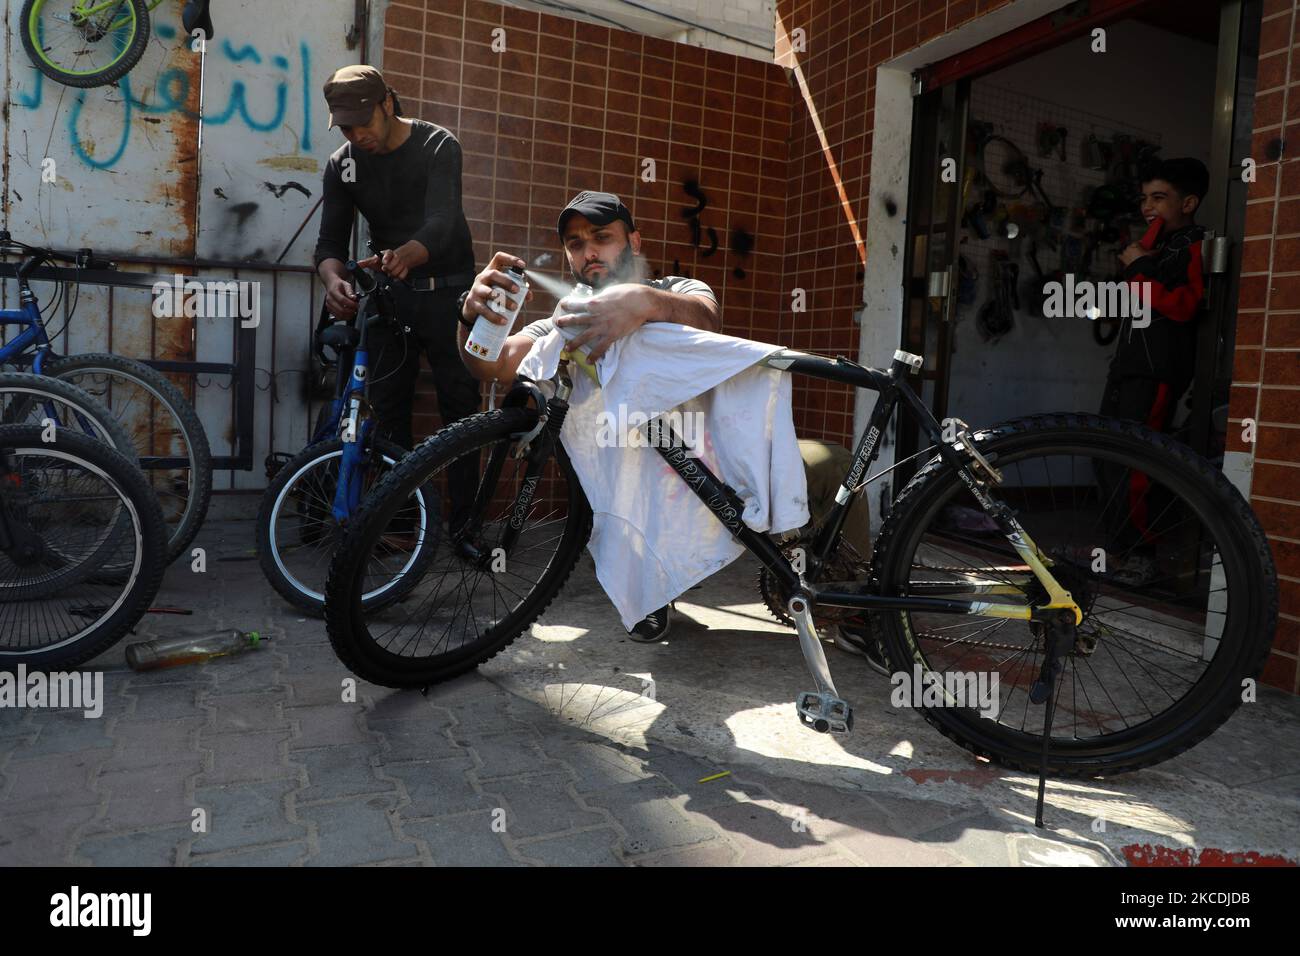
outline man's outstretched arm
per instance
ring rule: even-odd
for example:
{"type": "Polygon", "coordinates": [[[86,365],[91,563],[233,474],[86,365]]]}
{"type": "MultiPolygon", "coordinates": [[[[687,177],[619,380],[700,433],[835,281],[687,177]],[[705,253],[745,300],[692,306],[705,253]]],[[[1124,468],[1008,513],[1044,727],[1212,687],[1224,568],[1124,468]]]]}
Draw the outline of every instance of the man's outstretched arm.
{"type": "Polygon", "coordinates": [[[686,325],[703,331],[716,332],[720,330],[720,313],[715,298],[702,287],[700,292],[677,293],[644,285],[624,284],[606,288],[584,303],[562,300],[561,308],[573,314],[562,314],[556,320],[557,325],[586,327],[567,345],[570,350],[589,345],[591,361],[599,359],[615,341],[630,334],[648,322],[668,322],[686,325]]]}

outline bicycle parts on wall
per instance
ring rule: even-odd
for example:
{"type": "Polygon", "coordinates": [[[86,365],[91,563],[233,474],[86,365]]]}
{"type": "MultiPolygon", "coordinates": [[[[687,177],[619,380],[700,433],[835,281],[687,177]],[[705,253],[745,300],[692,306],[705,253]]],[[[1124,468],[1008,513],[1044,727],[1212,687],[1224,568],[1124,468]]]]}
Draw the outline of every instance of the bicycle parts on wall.
{"type": "MultiPolygon", "coordinates": [[[[20,15],[20,37],[31,62],[44,74],[59,83],[76,88],[88,88],[114,84],[138,63],[150,39],[150,12],[158,7],[161,0],[25,0],[20,15]]],[[[189,45],[198,30],[206,41],[214,35],[208,0],[187,0],[182,15],[184,34],[180,41],[189,45]]]]}

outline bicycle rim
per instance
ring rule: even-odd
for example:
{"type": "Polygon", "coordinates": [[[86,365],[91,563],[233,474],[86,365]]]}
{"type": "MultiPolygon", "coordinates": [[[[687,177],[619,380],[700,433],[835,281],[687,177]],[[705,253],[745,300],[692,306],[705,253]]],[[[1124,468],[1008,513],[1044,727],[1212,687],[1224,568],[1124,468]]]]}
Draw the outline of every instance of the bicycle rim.
{"type": "MultiPolygon", "coordinates": [[[[1067,769],[1095,769],[1110,760],[1155,762],[1200,739],[1240,703],[1238,679],[1258,656],[1258,630],[1265,579],[1248,541],[1236,531],[1219,491],[1153,450],[1134,458],[1134,449],[1057,436],[1044,443],[990,456],[1005,478],[992,494],[1010,506],[1027,533],[1053,562],[1052,572],[1085,612],[1059,678],[1051,748],[1067,769]]],[[[1031,765],[1040,749],[1045,711],[1028,696],[1042,668],[1044,641],[1037,624],[997,617],[904,612],[889,615],[893,665],[917,671],[911,688],[934,687],[924,705],[928,719],[969,747],[1018,766],[1031,765]]],[[[946,467],[918,489],[899,522],[896,556],[882,572],[886,593],[995,603],[1044,604],[1047,598],[1006,538],[997,533],[965,486],[946,467]]]]}
{"type": "MultiPolygon", "coordinates": [[[[269,516],[268,536],[272,559],[283,580],[309,601],[324,604],[324,583],[339,530],[332,513],[338,470],[342,457],[342,449],[327,452],[296,469],[274,499],[269,516]]],[[[376,575],[384,579],[381,585],[366,592],[362,598],[368,605],[382,600],[401,585],[402,580],[420,560],[422,550],[436,532],[433,525],[431,503],[425,500],[425,489],[416,489],[403,508],[399,508],[390,524],[394,533],[382,536],[376,547],[376,575]],[[411,537],[410,545],[395,538],[411,537]]],[[[372,464],[364,469],[366,492],[397,462],[391,455],[381,455],[378,469],[372,464]]]]}
{"type": "Polygon", "coordinates": [[[169,533],[169,552],[174,552],[177,541],[196,532],[196,513],[206,507],[206,495],[199,486],[206,477],[200,473],[206,466],[199,449],[191,438],[179,410],[149,382],[121,369],[95,368],[75,369],[65,372],[56,363],[52,374],[85,390],[100,404],[110,410],[126,429],[135,446],[135,454],[139,459],[162,458],[181,459],[185,464],[178,467],[145,467],[145,475],[158,498],[169,533]]]}
{"type": "Polygon", "coordinates": [[[38,534],[48,551],[41,559],[28,562],[0,553],[0,662],[38,652],[54,651],[95,634],[111,619],[133,591],[145,557],[141,517],[129,494],[100,465],[51,446],[14,447],[15,475],[5,493],[18,520],[38,534]],[[126,574],[110,583],[97,575],[106,563],[123,568],[126,574]]]}

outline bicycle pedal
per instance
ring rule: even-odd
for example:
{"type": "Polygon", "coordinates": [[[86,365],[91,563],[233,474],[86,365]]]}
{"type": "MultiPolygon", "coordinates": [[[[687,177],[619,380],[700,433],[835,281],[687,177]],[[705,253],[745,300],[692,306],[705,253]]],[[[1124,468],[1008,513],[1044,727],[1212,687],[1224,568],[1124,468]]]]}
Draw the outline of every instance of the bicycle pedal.
{"type": "Polygon", "coordinates": [[[853,724],[852,707],[845,701],[830,694],[814,692],[802,692],[796,700],[796,710],[802,724],[820,733],[847,734],[852,730],[853,724]]]}

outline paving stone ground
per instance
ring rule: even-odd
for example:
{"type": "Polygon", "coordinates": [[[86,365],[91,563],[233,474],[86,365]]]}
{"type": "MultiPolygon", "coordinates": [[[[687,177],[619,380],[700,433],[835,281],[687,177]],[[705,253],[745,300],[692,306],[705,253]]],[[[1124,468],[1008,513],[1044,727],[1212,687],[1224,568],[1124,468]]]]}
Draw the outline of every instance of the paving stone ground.
{"type": "Polygon", "coordinates": [[[322,624],[287,607],[263,580],[253,554],[252,522],[212,521],[196,542],[208,551],[207,573],[174,566],[157,603],[193,608],[193,617],[147,616],[137,633],[86,666],[103,673],[106,699],[99,719],[51,710],[0,709],[0,865],[314,866],[329,865],[657,866],[1122,865],[1168,851],[1217,851],[1279,862],[1300,861],[1300,704],[1269,690],[1198,748],[1157,768],[1109,780],[1052,784],[1045,832],[1032,827],[1034,779],[975,762],[912,713],[888,706],[888,684],[849,657],[829,651],[841,691],[858,706],[858,727],[849,739],[820,737],[796,725],[791,701],[807,685],[794,636],[767,617],[752,586],[752,566],[736,565],[681,600],[672,639],[656,646],[628,642],[585,561],[540,626],[478,672],[420,694],[358,683],[355,703],[341,699],[346,672],[330,649],[322,624]],[[131,673],[122,654],[128,641],[222,628],[257,629],[273,640],[255,653],[153,674],[131,673]]]}

